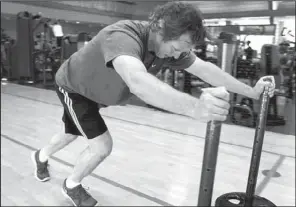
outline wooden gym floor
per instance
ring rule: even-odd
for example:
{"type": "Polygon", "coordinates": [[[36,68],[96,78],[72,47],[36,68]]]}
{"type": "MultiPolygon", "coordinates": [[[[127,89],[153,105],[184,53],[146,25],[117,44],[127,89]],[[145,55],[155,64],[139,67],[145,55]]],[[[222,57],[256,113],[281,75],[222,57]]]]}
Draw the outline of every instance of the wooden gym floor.
{"type": "MultiPolygon", "coordinates": [[[[196,206],[200,179],[206,124],[190,120],[188,118],[136,106],[114,106],[100,109],[114,139],[114,147],[111,156],[96,169],[91,176],[85,178],[83,184],[89,187],[90,193],[104,206],[122,205],[175,206],[196,206]]],[[[54,91],[7,83],[1,86],[1,206],[13,205],[18,206],[68,206],[72,204],[61,194],[61,185],[64,179],[70,173],[76,158],[86,145],[86,140],[81,137],[50,158],[50,170],[52,178],[49,182],[43,183],[36,181],[33,175],[33,165],[30,158],[31,152],[45,145],[56,132],[63,129],[61,120],[62,108],[54,91]]],[[[266,132],[256,190],[257,195],[268,198],[278,206],[295,206],[295,136],[285,135],[268,131],[266,132]],[[268,177],[262,174],[262,170],[272,170],[268,177]],[[278,172],[281,177],[272,177],[278,172]]],[[[254,129],[224,124],[222,128],[213,199],[213,204],[218,195],[235,191],[245,192],[254,135],[254,129]]]]}

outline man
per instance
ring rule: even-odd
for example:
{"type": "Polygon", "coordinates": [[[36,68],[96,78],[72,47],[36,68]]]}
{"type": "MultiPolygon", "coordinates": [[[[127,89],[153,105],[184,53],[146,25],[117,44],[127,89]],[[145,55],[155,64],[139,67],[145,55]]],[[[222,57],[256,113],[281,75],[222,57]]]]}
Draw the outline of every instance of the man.
{"type": "Polygon", "coordinates": [[[224,89],[250,97],[258,99],[265,86],[271,85],[270,96],[273,92],[273,86],[262,79],[252,88],[240,82],[214,65],[203,61],[196,57],[190,50],[203,39],[204,32],[203,21],[199,10],[190,4],[179,2],[170,2],[156,9],[152,15],[149,22],[144,22],[127,20],[118,22],[103,29],[86,45],[74,54],[61,66],[56,75],[57,93],[64,107],[63,120],[65,124],[65,131],[54,136],[49,144],[31,155],[36,167],[35,175],[38,180],[43,181],[49,180],[50,176],[47,168],[48,158],[81,135],[87,139],[89,145],[81,155],[72,173],[63,183],[63,193],[77,206],[93,206],[98,202],[85,191],[81,184],[82,179],[90,174],[112,151],[112,139],[105,123],[98,110],[97,103],[108,105],[118,104],[126,99],[131,92],[150,105],[178,114],[184,115],[202,121],[216,120],[225,121],[230,106],[228,92],[224,89]],[[205,89],[199,98],[194,97],[176,90],[157,79],[154,75],[163,67],[168,67],[175,69],[184,69],[213,85],[222,87],[205,89]]]}
{"type": "Polygon", "coordinates": [[[49,25],[51,28],[53,32],[55,37],[56,37],[56,41],[57,47],[61,47],[62,39],[64,35],[62,27],[59,20],[55,21],[54,22],[52,25],[49,25]]]}
{"type": "Polygon", "coordinates": [[[253,57],[253,52],[254,52],[250,45],[251,43],[251,41],[247,41],[247,47],[244,51],[246,56],[246,60],[250,60],[251,61],[253,57]]]}

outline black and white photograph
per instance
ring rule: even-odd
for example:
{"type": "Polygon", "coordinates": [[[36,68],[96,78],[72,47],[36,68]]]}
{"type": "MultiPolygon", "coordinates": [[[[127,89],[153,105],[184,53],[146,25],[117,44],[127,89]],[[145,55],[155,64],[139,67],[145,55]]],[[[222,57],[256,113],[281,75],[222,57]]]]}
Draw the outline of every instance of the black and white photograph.
{"type": "Polygon", "coordinates": [[[266,207],[295,206],[295,74],[296,62],[295,39],[295,1],[247,0],[218,1],[94,0],[68,1],[9,0],[1,2],[1,206],[179,206],[216,207],[266,207]]]}

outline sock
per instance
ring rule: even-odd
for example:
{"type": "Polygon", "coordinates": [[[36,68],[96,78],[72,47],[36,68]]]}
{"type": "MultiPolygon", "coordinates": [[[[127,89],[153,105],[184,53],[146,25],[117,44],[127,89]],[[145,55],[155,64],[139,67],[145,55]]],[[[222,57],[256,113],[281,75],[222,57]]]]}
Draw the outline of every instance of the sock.
{"type": "Polygon", "coordinates": [[[39,153],[39,161],[42,162],[46,162],[48,160],[49,156],[45,155],[42,149],[41,149],[39,153]]]}
{"type": "Polygon", "coordinates": [[[70,179],[66,179],[66,187],[69,188],[73,188],[81,184],[76,182],[75,182],[70,179]]]}

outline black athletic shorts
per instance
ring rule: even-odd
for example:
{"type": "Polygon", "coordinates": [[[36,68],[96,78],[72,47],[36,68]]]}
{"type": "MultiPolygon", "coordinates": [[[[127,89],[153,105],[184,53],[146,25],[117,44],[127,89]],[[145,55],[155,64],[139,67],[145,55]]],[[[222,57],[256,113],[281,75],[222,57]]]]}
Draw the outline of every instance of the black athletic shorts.
{"type": "Polygon", "coordinates": [[[63,88],[56,85],[56,91],[58,96],[64,107],[64,111],[62,119],[64,123],[65,129],[65,133],[86,137],[87,139],[91,139],[96,137],[106,132],[107,131],[107,127],[102,117],[99,112],[99,108],[97,103],[84,97],[79,94],[75,93],[70,93],[64,90],[63,88]]]}

